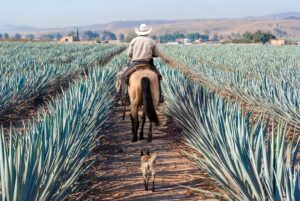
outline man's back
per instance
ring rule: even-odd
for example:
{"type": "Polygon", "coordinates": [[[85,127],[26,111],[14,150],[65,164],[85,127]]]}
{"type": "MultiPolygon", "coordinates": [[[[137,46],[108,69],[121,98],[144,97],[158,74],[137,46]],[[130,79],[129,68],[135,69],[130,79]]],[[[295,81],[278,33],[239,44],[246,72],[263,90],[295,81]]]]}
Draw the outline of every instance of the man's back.
{"type": "Polygon", "coordinates": [[[128,67],[124,68],[124,72],[120,73],[118,77],[119,81],[116,83],[122,83],[122,79],[124,84],[119,84],[115,86],[124,86],[124,89],[122,89],[122,100],[127,101],[128,97],[127,89],[128,87],[125,79],[129,79],[130,75],[136,71],[138,66],[146,66],[150,69],[157,74],[158,78],[159,86],[159,102],[162,103],[163,101],[163,97],[161,93],[161,86],[160,81],[162,78],[154,63],[153,57],[159,57],[160,55],[159,51],[156,45],[156,43],[153,39],[149,37],[150,32],[151,34],[152,29],[145,24],[141,24],[140,27],[135,29],[135,33],[139,36],[132,40],[129,46],[128,53],[129,60],[128,67]]]}
{"type": "Polygon", "coordinates": [[[128,55],[130,59],[131,57],[131,61],[150,61],[153,57],[157,57],[159,56],[159,52],[156,46],[156,42],[151,38],[147,36],[138,36],[132,40],[129,46],[128,55]]]}

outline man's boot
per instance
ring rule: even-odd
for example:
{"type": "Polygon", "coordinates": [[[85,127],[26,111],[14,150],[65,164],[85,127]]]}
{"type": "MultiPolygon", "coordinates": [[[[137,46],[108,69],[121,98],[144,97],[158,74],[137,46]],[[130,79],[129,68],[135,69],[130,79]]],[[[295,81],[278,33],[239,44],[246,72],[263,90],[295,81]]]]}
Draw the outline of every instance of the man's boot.
{"type": "Polygon", "coordinates": [[[121,96],[122,101],[129,102],[128,88],[128,84],[125,82],[123,82],[122,89],[122,98],[121,96]]]}
{"type": "Polygon", "coordinates": [[[163,103],[164,102],[164,98],[162,94],[161,85],[161,80],[159,80],[159,103],[163,103]]]}
{"type": "Polygon", "coordinates": [[[121,100],[127,103],[129,102],[128,88],[128,84],[126,78],[126,76],[125,75],[128,69],[126,69],[123,73],[121,79],[121,100]]]}

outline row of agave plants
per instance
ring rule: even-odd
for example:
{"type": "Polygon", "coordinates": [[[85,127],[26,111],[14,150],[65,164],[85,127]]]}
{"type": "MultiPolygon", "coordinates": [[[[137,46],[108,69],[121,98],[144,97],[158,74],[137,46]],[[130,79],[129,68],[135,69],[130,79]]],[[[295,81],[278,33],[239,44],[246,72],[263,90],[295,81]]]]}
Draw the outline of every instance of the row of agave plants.
{"type": "Polygon", "coordinates": [[[102,58],[103,51],[116,47],[116,45],[106,44],[91,45],[87,44],[70,44],[48,43],[41,42],[41,43],[33,42],[35,43],[5,42],[0,43],[0,54],[1,56],[0,61],[5,65],[10,65],[15,61],[19,62],[20,61],[33,61],[38,64],[48,64],[53,63],[57,64],[61,63],[64,64],[71,63],[75,64],[79,62],[83,65],[83,64],[87,64],[97,59],[98,58],[102,58]]]}
{"type": "Polygon", "coordinates": [[[108,56],[112,56],[125,48],[124,46],[98,45],[100,46],[82,45],[72,45],[30,43],[26,44],[20,43],[0,43],[0,72],[1,76],[0,83],[0,116],[2,116],[8,112],[17,108],[19,108],[26,103],[35,102],[42,96],[47,94],[53,88],[57,88],[60,82],[69,81],[76,73],[78,77],[87,65],[92,64],[97,61],[107,60],[108,56]],[[61,58],[57,56],[61,54],[65,57],[65,60],[71,60],[63,62],[61,58]],[[90,57],[84,55],[88,52],[90,57]]]}
{"type": "Polygon", "coordinates": [[[278,47],[258,45],[252,45],[248,46],[242,45],[210,45],[206,46],[178,47],[166,46],[162,46],[162,49],[178,61],[182,63],[192,71],[202,77],[208,83],[219,89],[228,91],[244,101],[256,106],[272,115],[285,120],[297,126],[299,125],[300,119],[300,101],[299,97],[300,91],[299,70],[300,62],[300,48],[293,46],[286,46],[278,47]]]}
{"type": "Polygon", "coordinates": [[[264,117],[254,118],[249,112],[245,115],[239,104],[233,104],[225,101],[220,97],[214,93],[210,92],[199,84],[192,81],[183,76],[179,71],[169,69],[164,63],[160,62],[159,67],[162,71],[164,79],[163,83],[164,95],[166,99],[165,113],[173,119],[183,130],[185,138],[186,144],[195,150],[197,154],[188,154],[191,159],[228,193],[227,199],[232,200],[259,200],[263,201],[268,200],[289,200],[293,201],[300,200],[300,177],[299,162],[297,162],[297,156],[299,145],[299,140],[294,140],[294,142],[287,142],[286,137],[288,133],[288,128],[286,124],[280,123],[276,126],[269,120],[262,118],[264,117]],[[292,145],[296,142],[295,146],[292,145]]]}
{"type": "Polygon", "coordinates": [[[3,201],[64,200],[76,187],[75,183],[79,176],[91,165],[85,161],[96,145],[95,138],[99,137],[103,134],[102,126],[110,116],[110,110],[114,103],[114,88],[115,75],[119,67],[126,63],[126,58],[125,54],[121,54],[112,59],[105,67],[91,69],[88,76],[72,86],[69,90],[64,93],[61,99],[56,100],[49,104],[47,112],[41,111],[38,120],[33,122],[22,131],[11,128],[8,138],[2,129],[0,133],[0,178],[1,186],[0,190],[3,201]]]}

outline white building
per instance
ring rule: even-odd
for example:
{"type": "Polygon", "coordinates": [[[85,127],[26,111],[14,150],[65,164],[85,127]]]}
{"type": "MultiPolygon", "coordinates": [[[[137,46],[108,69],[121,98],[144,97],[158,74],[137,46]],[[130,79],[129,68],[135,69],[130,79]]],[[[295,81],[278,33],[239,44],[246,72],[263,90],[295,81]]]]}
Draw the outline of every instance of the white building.
{"type": "Polygon", "coordinates": [[[271,39],[270,42],[271,45],[279,46],[280,45],[285,45],[286,43],[287,42],[283,39],[271,39]]]}

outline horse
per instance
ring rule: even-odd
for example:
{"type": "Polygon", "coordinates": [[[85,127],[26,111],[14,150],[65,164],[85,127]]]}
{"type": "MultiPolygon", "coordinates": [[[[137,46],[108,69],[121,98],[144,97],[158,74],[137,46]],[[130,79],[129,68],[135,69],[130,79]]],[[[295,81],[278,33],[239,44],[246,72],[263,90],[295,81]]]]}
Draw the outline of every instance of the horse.
{"type": "Polygon", "coordinates": [[[143,132],[146,119],[146,114],[150,122],[148,137],[147,141],[150,142],[152,141],[152,122],[155,126],[159,126],[159,120],[156,111],[156,109],[159,103],[159,87],[158,78],[157,74],[149,69],[136,70],[130,77],[129,80],[128,92],[130,101],[130,108],[131,110],[130,117],[132,125],[132,135],[131,142],[137,142],[137,136],[139,125],[138,112],[139,106],[143,106],[142,120],[142,124],[140,134],[140,140],[144,140],[143,132]]]}

